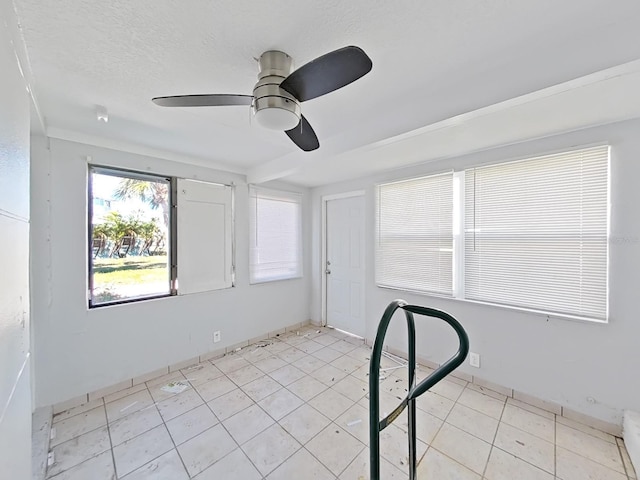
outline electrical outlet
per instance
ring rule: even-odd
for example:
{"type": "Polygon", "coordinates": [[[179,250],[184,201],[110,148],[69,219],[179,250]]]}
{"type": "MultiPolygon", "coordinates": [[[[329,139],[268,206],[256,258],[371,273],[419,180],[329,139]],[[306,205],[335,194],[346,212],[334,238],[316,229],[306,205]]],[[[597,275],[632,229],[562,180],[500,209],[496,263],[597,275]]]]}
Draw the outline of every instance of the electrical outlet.
{"type": "Polygon", "coordinates": [[[215,331],[213,334],[213,342],[216,343],[221,341],[221,332],[219,331],[215,331]]]}
{"type": "Polygon", "coordinates": [[[469,357],[470,365],[473,367],[480,368],[480,354],[471,352],[469,353],[469,357]]]}

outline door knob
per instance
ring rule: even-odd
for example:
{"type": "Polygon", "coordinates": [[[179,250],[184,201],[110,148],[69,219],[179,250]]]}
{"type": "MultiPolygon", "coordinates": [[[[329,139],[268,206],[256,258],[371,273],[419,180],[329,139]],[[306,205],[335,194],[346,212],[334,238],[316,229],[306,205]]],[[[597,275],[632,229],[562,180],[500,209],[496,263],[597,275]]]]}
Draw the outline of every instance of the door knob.
{"type": "Polygon", "coordinates": [[[325,271],[326,274],[330,274],[331,272],[331,270],[327,269],[325,271]]]}

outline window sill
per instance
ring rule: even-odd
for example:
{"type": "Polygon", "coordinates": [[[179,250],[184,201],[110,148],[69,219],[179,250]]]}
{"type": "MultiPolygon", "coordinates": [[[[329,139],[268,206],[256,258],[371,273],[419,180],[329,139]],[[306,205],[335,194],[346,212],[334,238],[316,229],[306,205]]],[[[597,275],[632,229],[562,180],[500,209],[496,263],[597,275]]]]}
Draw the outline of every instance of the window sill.
{"type": "Polygon", "coordinates": [[[272,279],[258,280],[250,281],[249,284],[250,286],[257,285],[268,284],[276,282],[294,280],[296,280],[304,278],[302,274],[298,276],[291,277],[277,278],[272,279]]]}
{"type": "Polygon", "coordinates": [[[98,304],[90,304],[87,306],[89,311],[102,308],[122,305],[143,302],[161,299],[177,296],[177,295],[169,293],[167,294],[161,294],[149,296],[132,298],[109,302],[106,302],[98,304]]]}
{"type": "Polygon", "coordinates": [[[545,318],[547,321],[552,319],[565,320],[574,322],[605,325],[609,324],[609,319],[603,320],[592,318],[559,313],[514,306],[481,301],[461,298],[442,294],[423,292],[385,286],[375,285],[381,289],[390,290],[409,293],[409,294],[441,299],[468,304],[479,305],[491,307],[535,315],[545,318]]]}

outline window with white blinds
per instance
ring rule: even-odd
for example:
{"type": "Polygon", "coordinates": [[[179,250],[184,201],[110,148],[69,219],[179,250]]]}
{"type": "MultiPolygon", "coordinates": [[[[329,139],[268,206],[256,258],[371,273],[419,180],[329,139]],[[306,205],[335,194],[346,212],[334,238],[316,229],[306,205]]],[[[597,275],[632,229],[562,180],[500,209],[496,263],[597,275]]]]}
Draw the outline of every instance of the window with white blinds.
{"type": "Polygon", "coordinates": [[[302,269],[301,194],[270,190],[259,187],[250,187],[250,283],[257,283],[301,277],[302,269]]]}
{"type": "Polygon", "coordinates": [[[601,146],[524,160],[465,170],[465,215],[464,282],[465,298],[470,299],[600,320],[607,318],[608,190],[609,146],[601,146]]]}
{"type": "Polygon", "coordinates": [[[412,291],[450,295],[453,291],[453,267],[453,172],[444,174],[379,185],[377,196],[376,284],[380,286],[412,291]]]}

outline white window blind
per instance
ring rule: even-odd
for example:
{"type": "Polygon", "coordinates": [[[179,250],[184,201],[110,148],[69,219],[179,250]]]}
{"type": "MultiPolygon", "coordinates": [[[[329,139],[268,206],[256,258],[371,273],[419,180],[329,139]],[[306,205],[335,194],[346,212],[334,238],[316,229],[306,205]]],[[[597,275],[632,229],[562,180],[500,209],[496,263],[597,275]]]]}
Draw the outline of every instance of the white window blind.
{"type": "Polygon", "coordinates": [[[302,268],[301,195],[296,193],[276,191],[257,187],[250,187],[250,283],[256,283],[302,277],[302,268]]]}
{"type": "Polygon", "coordinates": [[[453,173],[437,175],[386,184],[378,185],[376,260],[376,283],[380,286],[420,292],[452,295],[453,261],[453,173]]]}
{"type": "Polygon", "coordinates": [[[609,146],[601,146],[525,160],[465,170],[465,298],[601,320],[607,319],[607,278],[608,184],[609,146]]]}

